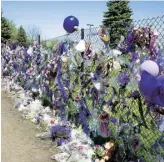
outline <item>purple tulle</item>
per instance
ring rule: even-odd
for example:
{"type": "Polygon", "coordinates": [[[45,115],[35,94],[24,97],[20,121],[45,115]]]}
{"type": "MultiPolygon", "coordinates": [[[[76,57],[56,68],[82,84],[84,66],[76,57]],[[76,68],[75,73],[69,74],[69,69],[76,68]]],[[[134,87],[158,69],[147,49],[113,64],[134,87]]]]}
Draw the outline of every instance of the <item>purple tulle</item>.
{"type": "Polygon", "coordinates": [[[62,96],[65,102],[68,98],[68,97],[64,88],[64,84],[63,86],[61,79],[62,71],[61,73],[62,64],[60,60],[58,60],[58,69],[56,79],[57,85],[58,85],[62,96]]]}
{"type": "Polygon", "coordinates": [[[87,106],[84,102],[85,101],[80,100],[78,104],[79,109],[78,107],[79,116],[82,122],[83,126],[83,131],[87,134],[89,134],[90,131],[87,119],[88,119],[88,118],[91,114],[87,106]]]}
{"type": "Polygon", "coordinates": [[[60,43],[59,45],[58,54],[60,57],[63,53],[64,51],[65,53],[65,47],[64,43],[60,43]]]}

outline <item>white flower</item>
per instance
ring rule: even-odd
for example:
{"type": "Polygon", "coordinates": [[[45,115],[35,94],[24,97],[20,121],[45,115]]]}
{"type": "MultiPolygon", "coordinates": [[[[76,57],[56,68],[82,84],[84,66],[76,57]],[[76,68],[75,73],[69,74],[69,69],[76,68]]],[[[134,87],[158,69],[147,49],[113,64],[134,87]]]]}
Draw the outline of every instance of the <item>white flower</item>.
{"type": "Polygon", "coordinates": [[[101,83],[99,82],[95,83],[94,84],[95,88],[98,90],[102,89],[101,88],[101,83]]]}
{"type": "Polygon", "coordinates": [[[9,63],[10,65],[12,62],[12,60],[10,60],[9,63]]]}
{"type": "Polygon", "coordinates": [[[42,75],[38,75],[37,78],[37,80],[39,80],[41,76],[42,75]]]}
{"type": "Polygon", "coordinates": [[[43,116],[43,121],[46,125],[50,126],[50,121],[53,119],[49,116],[51,115],[45,114],[43,116]]]}
{"type": "Polygon", "coordinates": [[[51,68],[51,65],[49,64],[46,66],[49,68],[51,68]]]}
{"type": "Polygon", "coordinates": [[[8,52],[12,55],[13,53],[13,51],[8,52]]]}
{"type": "Polygon", "coordinates": [[[37,100],[33,101],[32,101],[30,105],[28,107],[29,111],[31,111],[33,113],[37,112],[42,109],[42,106],[41,101],[37,100]]]}
{"type": "Polygon", "coordinates": [[[144,56],[148,54],[145,52],[143,52],[142,55],[144,55],[144,56]]]}
{"type": "Polygon", "coordinates": [[[138,59],[137,58],[136,63],[140,63],[140,60],[138,59]]]}
{"type": "Polygon", "coordinates": [[[90,75],[92,78],[94,77],[94,73],[91,72],[90,75]]]}
{"type": "Polygon", "coordinates": [[[86,45],[84,40],[80,40],[79,42],[75,47],[76,50],[80,52],[84,52],[86,49],[86,45]]]}
{"type": "Polygon", "coordinates": [[[42,91],[39,87],[40,98],[42,95],[42,91]]]}
{"type": "Polygon", "coordinates": [[[27,109],[27,107],[26,107],[22,104],[21,104],[18,109],[19,111],[23,111],[27,109]]]}
{"type": "Polygon", "coordinates": [[[63,61],[65,64],[68,60],[69,59],[65,56],[61,56],[62,63],[63,61]]]}
{"type": "Polygon", "coordinates": [[[45,83],[48,84],[49,84],[49,80],[46,80],[45,83]]]}
{"type": "Polygon", "coordinates": [[[120,63],[116,61],[113,61],[113,65],[114,69],[118,70],[121,69],[120,63]]]}
{"type": "Polygon", "coordinates": [[[32,92],[37,92],[38,90],[36,88],[32,88],[32,92]]]}
{"type": "Polygon", "coordinates": [[[63,162],[67,161],[68,158],[69,160],[69,154],[65,152],[61,152],[63,153],[59,153],[54,155],[50,157],[52,160],[55,160],[59,162],[63,162]]]}
{"type": "Polygon", "coordinates": [[[112,50],[113,56],[115,56],[116,57],[122,54],[122,52],[116,49],[114,49],[112,50]]]}
{"type": "Polygon", "coordinates": [[[154,36],[158,36],[160,34],[156,31],[154,31],[153,34],[154,36]]]}
{"type": "Polygon", "coordinates": [[[27,49],[27,52],[31,57],[33,53],[33,51],[32,47],[29,47],[28,51],[27,49]]]}
{"type": "Polygon", "coordinates": [[[66,90],[68,90],[68,88],[66,87],[63,88],[66,90]]]}

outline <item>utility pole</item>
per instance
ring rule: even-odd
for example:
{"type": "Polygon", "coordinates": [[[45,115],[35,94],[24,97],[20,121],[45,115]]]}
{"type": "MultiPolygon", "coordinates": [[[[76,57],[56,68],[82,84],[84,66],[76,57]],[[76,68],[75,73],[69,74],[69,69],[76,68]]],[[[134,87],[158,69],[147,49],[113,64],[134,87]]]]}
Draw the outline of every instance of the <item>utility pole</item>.
{"type": "Polygon", "coordinates": [[[89,42],[90,44],[90,40],[91,36],[90,38],[91,31],[91,27],[95,25],[91,24],[87,24],[88,27],[89,25],[89,42]]]}

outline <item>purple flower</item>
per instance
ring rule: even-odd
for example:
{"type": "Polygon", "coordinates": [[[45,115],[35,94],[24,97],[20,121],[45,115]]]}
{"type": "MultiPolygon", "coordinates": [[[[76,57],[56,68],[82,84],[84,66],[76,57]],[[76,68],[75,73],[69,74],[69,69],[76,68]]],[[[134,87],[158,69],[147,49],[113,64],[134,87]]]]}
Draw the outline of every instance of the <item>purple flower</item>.
{"type": "Polygon", "coordinates": [[[131,94],[127,97],[129,98],[132,98],[137,99],[139,96],[139,92],[137,90],[135,91],[131,94]]]}
{"type": "Polygon", "coordinates": [[[12,41],[10,47],[11,50],[15,50],[17,47],[17,42],[16,41],[12,41]]]}
{"type": "Polygon", "coordinates": [[[60,138],[59,140],[58,138],[57,145],[60,146],[67,141],[63,138],[60,138]]]}
{"type": "Polygon", "coordinates": [[[106,102],[107,105],[112,105],[112,99],[111,99],[107,101],[106,102]]]}
{"type": "Polygon", "coordinates": [[[86,59],[90,59],[91,57],[91,52],[92,52],[90,48],[88,48],[84,57],[86,59]]]}
{"type": "Polygon", "coordinates": [[[99,77],[95,72],[95,74],[91,73],[91,77],[93,81],[97,81],[99,77]]]}
{"type": "Polygon", "coordinates": [[[18,69],[18,65],[14,60],[13,65],[13,67],[16,71],[18,69]]]}
{"type": "Polygon", "coordinates": [[[52,139],[54,137],[56,137],[69,138],[70,136],[71,131],[69,127],[65,126],[57,125],[53,126],[52,126],[50,130],[52,139]]]}
{"type": "Polygon", "coordinates": [[[130,61],[133,62],[137,60],[139,58],[138,53],[133,52],[131,55],[130,61]]]}
{"type": "Polygon", "coordinates": [[[128,83],[130,80],[129,75],[125,72],[121,72],[118,77],[118,82],[119,82],[121,86],[125,86],[127,83],[128,85],[128,83]]]}
{"type": "Polygon", "coordinates": [[[118,125],[118,120],[116,118],[112,117],[111,116],[110,120],[112,123],[116,125],[117,123],[118,125]]]}

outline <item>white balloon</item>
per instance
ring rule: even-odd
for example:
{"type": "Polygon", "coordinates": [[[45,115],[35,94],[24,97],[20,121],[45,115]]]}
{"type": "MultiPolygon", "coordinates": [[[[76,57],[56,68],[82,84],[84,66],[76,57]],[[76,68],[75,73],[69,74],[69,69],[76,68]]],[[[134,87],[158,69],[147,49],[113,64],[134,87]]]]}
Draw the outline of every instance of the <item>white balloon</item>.
{"type": "Polygon", "coordinates": [[[148,72],[150,74],[156,77],[157,75],[158,77],[159,71],[159,67],[156,62],[150,60],[146,60],[148,61],[143,62],[140,67],[140,71],[142,72],[144,70],[148,72]]]}

